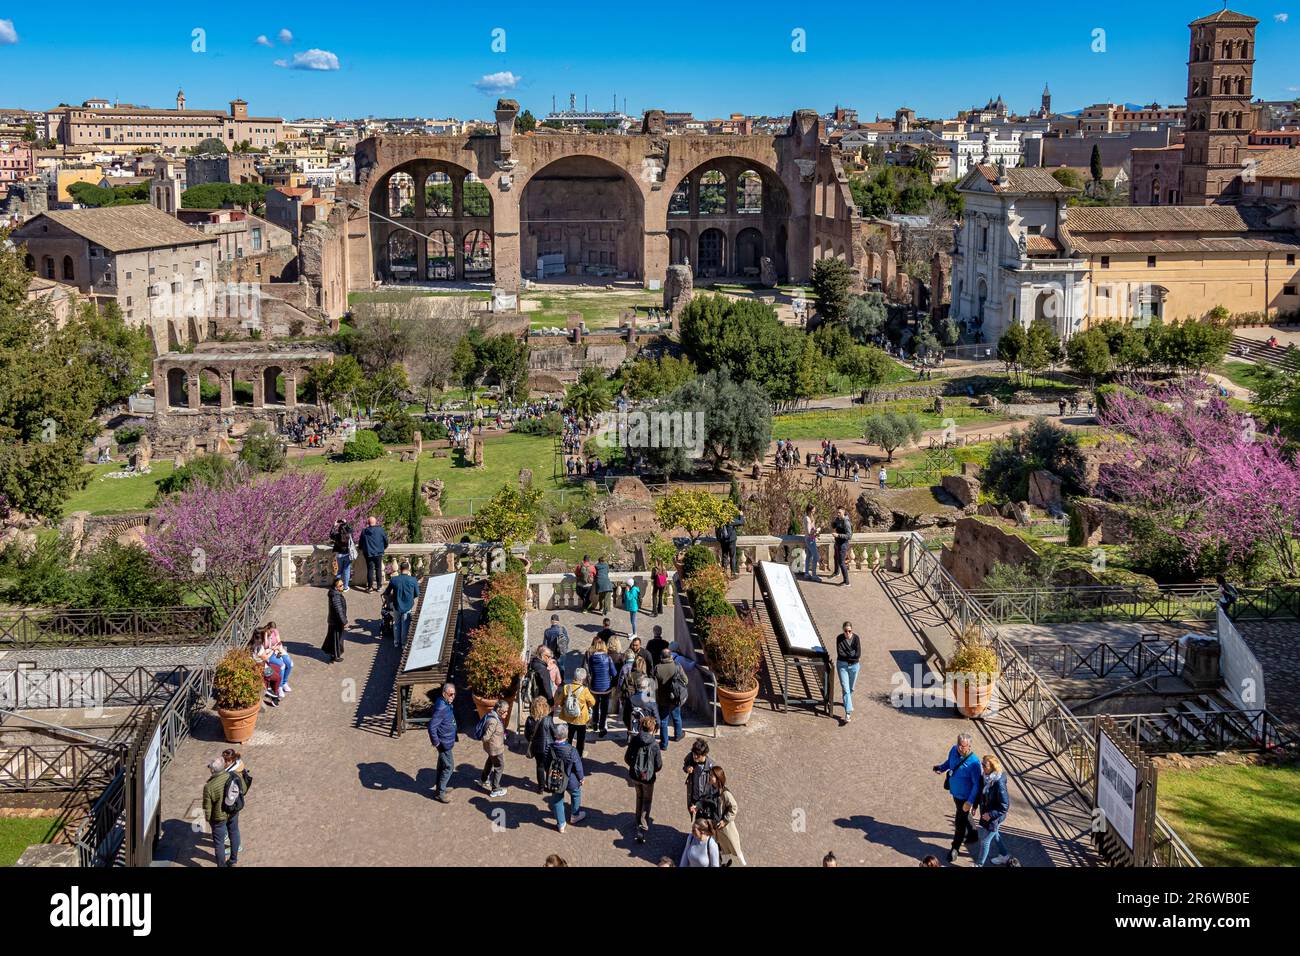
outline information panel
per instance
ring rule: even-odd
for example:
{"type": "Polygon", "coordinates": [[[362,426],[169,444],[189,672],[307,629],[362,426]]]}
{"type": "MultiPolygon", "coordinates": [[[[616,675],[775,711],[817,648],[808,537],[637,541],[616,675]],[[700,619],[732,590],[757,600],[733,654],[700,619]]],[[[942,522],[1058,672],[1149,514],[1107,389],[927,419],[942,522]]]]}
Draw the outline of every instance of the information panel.
{"type": "Polygon", "coordinates": [[[811,655],[825,655],[826,651],[810,618],[791,570],[785,564],[763,560],[758,565],[767,587],[770,602],[769,609],[784,636],[789,652],[811,655]]]}
{"type": "Polygon", "coordinates": [[[451,614],[455,613],[452,604],[457,573],[428,576],[424,586],[424,594],[404,672],[432,666],[440,662],[447,633],[447,626],[451,614]]]}
{"type": "Polygon", "coordinates": [[[1116,747],[1105,733],[1101,733],[1098,738],[1097,769],[1097,804],[1102,810],[1107,821],[1131,851],[1134,846],[1135,801],[1137,786],[1137,769],[1121,751],[1116,747]]]}

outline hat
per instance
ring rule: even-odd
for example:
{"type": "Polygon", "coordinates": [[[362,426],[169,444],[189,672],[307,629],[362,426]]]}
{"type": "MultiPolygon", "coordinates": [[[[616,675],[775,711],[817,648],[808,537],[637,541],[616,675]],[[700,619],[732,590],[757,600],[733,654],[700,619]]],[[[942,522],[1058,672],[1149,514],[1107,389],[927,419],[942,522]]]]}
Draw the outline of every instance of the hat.
{"type": "Polygon", "coordinates": [[[635,584],[634,579],[629,577],[625,583],[629,586],[634,586],[635,584]]]}

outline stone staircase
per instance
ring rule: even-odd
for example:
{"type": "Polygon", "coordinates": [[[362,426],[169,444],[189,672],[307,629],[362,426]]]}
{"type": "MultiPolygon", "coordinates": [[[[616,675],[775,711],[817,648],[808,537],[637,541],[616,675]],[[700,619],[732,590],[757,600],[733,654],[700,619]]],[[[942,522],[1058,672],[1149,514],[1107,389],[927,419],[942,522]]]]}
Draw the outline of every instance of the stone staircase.
{"type": "Polygon", "coordinates": [[[1228,358],[1249,361],[1281,369],[1294,370],[1300,363],[1288,348],[1270,346],[1263,341],[1234,334],[1228,358]]]}

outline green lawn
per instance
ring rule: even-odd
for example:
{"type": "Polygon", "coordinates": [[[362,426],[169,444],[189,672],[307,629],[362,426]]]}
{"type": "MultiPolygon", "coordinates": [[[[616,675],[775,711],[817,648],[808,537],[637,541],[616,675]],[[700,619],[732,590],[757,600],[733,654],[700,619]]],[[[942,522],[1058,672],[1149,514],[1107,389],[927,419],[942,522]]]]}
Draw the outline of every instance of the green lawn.
{"type": "Polygon", "coordinates": [[[568,566],[576,566],[584,554],[592,556],[593,560],[600,554],[609,552],[613,545],[613,539],[594,529],[579,529],[576,534],[577,541],[571,545],[567,542],[558,542],[551,545],[531,545],[529,553],[535,570],[556,559],[560,559],[568,566]]]}
{"type": "MultiPolygon", "coordinates": [[[[439,478],[445,482],[444,513],[450,515],[466,514],[500,490],[503,484],[516,485],[520,468],[531,468],[535,485],[549,495],[558,494],[561,484],[552,480],[553,439],[512,433],[488,439],[485,448],[485,465],[482,469],[460,466],[458,456],[435,459],[430,456],[430,444],[437,448],[445,448],[446,441],[426,443],[426,451],[419,464],[421,480],[439,478]]],[[[335,462],[322,455],[310,456],[300,460],[300,467],[325,469],[330,487],[377,472],[382,486],[409,490],[416,466],[414,462],[401,462],[399,454],[391,453],[382,458],[366,462],[335,462]]]]}
{"type": "Polygon", "coordinates": [[[490,291],[462,290],[392,289],[381,289],[383,290],[350,292],[348,296],[349,305],[368,303],[390,303],[403,302],[422,297],[465,297],[475,300],[485,301],[491,298],[490,291]]]}
{"type": "Polygon", "coordinates": [[[1005,420],[1003,416],[949,399],[945,403],[945,412],[941,415],[928,411],[920,411],[921,403],[884,403],[865,410],[860,408],[820,411],[778,416],[773,420],[773,439],[821,439],[842,440],[862,437],[866,418],[872,414],[891,411],[916,412],[925,430],[936,430],[942,428],[945,419],[952,418],[958,427],[969,425],[990,424],[1005,420]]]}
{"type": "Polygon", "coordinates": [[[0,817],[0,867],[11,867],[30,845],[50,842],[57,832],[56,821],[50,818],[22,818],[0,817]]]}
{"type": "Polygon", "coordinates": [[[121,478],[103,478],[106,473],[124,470],[126,466],[120,462],[104,465],[86,466],[91,477],[86,488],[73,494],[64,506],[64,514],[85,510],[96,515],[138,511],[145,510],[156,494],[158,482],[173,472],[173,461],[164,459],[152,461],[150,475],[121,478]]]}
{"type": "Polygon", "coordinates": [[[521,300],[539,302],[539,309],[527,313],[532,327],[554,326],[565,327],[569,313],[580,313],[589,329],[617,326],[620,315],[625,310],[635,308],[661,308],[663,304],[662,293],[637,290],[602,290],[587,292],[556,292],[536,291],[521,293],[521,300]]]}
{"type": "Polygon", "coordinates": [[[1253,391],[1257,389],[1264,374],[1261,366],[1255,363],[1249,363],[1233,361],[1226,361],[1212,370],[1230,380],[1233,384],[1253,391]]]}
{"type": "Polygon", "coordinates": [[[1205,866],[1300,866],[1300,805],[1295,798],[1300,791],[1300,764],[1275,766],[1219,765],[1197,770],[1161,770],[1157,786],[1159,811],[1205,866]]]}

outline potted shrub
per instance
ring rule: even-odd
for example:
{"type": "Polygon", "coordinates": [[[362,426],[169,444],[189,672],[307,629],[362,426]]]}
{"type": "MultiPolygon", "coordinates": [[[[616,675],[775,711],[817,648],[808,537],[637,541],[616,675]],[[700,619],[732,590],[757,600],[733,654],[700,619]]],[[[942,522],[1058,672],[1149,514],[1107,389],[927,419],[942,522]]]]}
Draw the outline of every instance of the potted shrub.
{"type": "Polygon", "coordinates": [[[678,571],[684,579],[689,577],[702,567],[712,564],[717,564],[717,559],[712,550],[708,546],[700,544],[693,544],[687,548],[681,557],[678,571]]]}
{"type": "Polygon", "coordinates": [[[719,704],[724,722],[729,725],[745,725],[749,720],[758,688],[757,674],[762,660],[762,635],[758,626],[750,621],[738,618],[734,613],[730,616],[722,615],[709,619],[704,644],[710,667],[716,679],[719,704]]]}
{"type": "Polygon", "coordinates": [[[512,597],[502,594],[496,594],[487,601],[484,610],[484,619],[487,624],[501,624],[514,639],[518,649],[522,652],[524,635],[524,620],[522,610],[512,597]]]}
{"type": "Polygon", "coordinates": [[[525,666],[521,656],[521,646],[500,622],[479,627],[469,634],[470,645],[463,664],[463,671],[480,719],[501,699],[512,700],[517,695],[525,666]]]}
{"type": "Polygon", "coordinates": [[[953,682],[956,704],[962,715],[971,718],[979,717],[988,709],[999,672],[997,656],[993,646],[968,639],[962,642],[948,663],[947,675],[953,682]]]}
{"type": "Polygon", "coordinates": [[[683,582],[686,591],[693,599],[707,592],[711,592],[725,597],[728,585],[728,578],[722,567],[716,564],[702,566],[683,582]]]}
{"type": "Polygon", "coordinates": [[[213,681],[213,695],[226,742],[242,743],[250,739],[253,734],[264,691],[263,665],[252,658],[246,650],[237,648],[229,651],[216,666],[213,681]]]}

